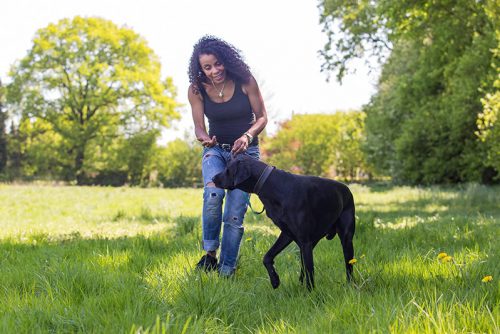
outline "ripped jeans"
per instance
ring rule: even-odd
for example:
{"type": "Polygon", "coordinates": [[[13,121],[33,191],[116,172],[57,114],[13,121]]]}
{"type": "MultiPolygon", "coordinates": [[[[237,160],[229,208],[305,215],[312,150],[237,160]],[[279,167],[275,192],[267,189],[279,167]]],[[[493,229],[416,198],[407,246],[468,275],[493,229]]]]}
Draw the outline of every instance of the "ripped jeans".
{"type": "MultiPolygon", "coordinates": [[[[219,247],[220,232],[222,223],[224,223],[219,264],[219,270],[222,275],[231,275],[235,269],[241,241],[244,232],[243,221],[247,209],[249,194],[238,189],[228,190],[221,189],[214,186],[207,186],[215,175],[223,171],[231,158],[231,153],[218,146],[203,149],[202,170],[204,185],[203,202],[202,223],[203,247],[205,251],[216,251],[219,247]],[[223,201],[225,197],[224,211],[222,211],[223,201]]],[[[244,153],[258,160],[260,154],[258,146],[250,146],[245,153],[244,153]]]]}

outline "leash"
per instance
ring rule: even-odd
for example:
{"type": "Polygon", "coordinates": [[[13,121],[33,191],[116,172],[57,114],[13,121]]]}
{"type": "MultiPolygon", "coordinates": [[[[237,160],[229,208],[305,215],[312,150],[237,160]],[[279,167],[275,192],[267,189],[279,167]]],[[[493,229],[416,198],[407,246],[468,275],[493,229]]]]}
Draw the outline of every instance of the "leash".
{"type": "Polygon", "coordinates": [[[253,214],[254,213],[256,215],[262,214],[265,210],[265,209],[264,205],[262,209],[260,212],[256,212],[253,208],[250,201],[251,194],[249,194],[247,201],[247,203],[250,208],[253,214]]]}

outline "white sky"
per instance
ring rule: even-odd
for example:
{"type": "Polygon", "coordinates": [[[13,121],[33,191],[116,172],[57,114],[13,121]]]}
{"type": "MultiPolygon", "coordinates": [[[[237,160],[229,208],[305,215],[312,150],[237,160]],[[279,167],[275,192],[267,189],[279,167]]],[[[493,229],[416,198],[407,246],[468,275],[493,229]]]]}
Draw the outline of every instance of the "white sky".
{"type": "Polygon", "coordinates": [[[181,110],[182,120],[174,123],[174,128],[168,130],[163,139],[168,140],[182,136],[186,130],[191,132],[191,117],[187,97],[187,67],[193,44],[203,35],[210,34],[223,38],[240,49],[261,86],[270,118],[268,129],[271,134],[275,131],[277,122],[290,118],[292,113],[307,113],[330,112],[340,110],[357,109],[369,101],[370,96],[374,93],[377,74],[368,74],[368,69],[359,62],[357,74],[346,77],[341,86],[333,79],[327,84],[325,74],[320,72],[321,61],[317,53],[327,40],[319,22],[319,13],[316,0],[218,0],[214,1],[194,0],[79,0],[2,0],[0,11],[0,75],[3,83],[8,81],[7,74],[11,65],[26,54],[36,30],[61,19],[76,16],[98,16],[112,21],[119,26],[126,25],[145,38],[151,47],[160,58],[163,76],[171,76],[178,90],[178,102],[185,104],[181,110]]]}

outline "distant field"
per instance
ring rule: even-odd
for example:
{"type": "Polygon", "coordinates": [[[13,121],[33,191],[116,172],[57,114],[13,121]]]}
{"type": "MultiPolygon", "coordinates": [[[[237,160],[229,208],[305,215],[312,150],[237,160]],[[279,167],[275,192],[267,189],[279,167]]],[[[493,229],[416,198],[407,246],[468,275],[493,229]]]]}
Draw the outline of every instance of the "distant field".
{"type": "MultiPolygon", "coordinates": [[[[282,284],[277,290],[272,290],[261,259],[279,232],[266,217],[248,213],[238,270],[235,279],[225,279],[192,270],[200,255],[200,218],[202,189],[159,189],[10,185],[0,184],[0,333],[38,332],[160,333],[388,333],[500,333],[500,265],[500,187],[469,185],[450,187],[404,187],[351,185],[357,205],[355,284],[346,284],[339,238],[321,241],[315,251],[316,289],[310,294],[299,282],[298,248],[291,246],[276,258],[276,265],[282,284]],[[450,256],[443,261],[437,258],[443,252],[450,256]],[[483,278],[492,275],[492,282],[482,282],[483,278]]],[[[262,205],[252,196],[256,209],[262,205]]]]}

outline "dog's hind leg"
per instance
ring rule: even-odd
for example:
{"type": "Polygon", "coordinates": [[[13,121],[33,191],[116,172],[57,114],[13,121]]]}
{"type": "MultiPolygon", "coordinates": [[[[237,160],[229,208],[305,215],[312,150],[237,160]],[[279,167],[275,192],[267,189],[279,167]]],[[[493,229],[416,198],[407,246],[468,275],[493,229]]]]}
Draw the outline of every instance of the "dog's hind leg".
{"type": "Polygon", "coordinates": [[[338,224],[337,231],[342,245],[345,262],[347,279],[348,281],[352,280],[353,265],[349,263],[354,257],[354,249],[352,241],[354,235],[355,227],[355,220],[354,207],[344,210],[341,214],[338,224]]]}
{"type": "Polygon", "coordinates": [[[313,248],[314,248],[312,243],[306,243],[301,245],[300,249],[301,253],[301,258],[303,271],[305,271],[306,285],[309,291],[314,288],[314,273],[313,252],[313,248]]]}
{"type": "Polygon", "coordinates": [[[279,286],[280,282],[279,276],[276,271],[274,267],[274,258],[285,248],[293,241],[289,236],[281,232],[278,238],[273,245],[268,251],[265,255],[263,259],[263,263],[267,270],[270,278],[271,285],[275,290],[279,286]]]}
{"type": "MultiPolygon", "coordinates": [[[[302,250],[300,253],[300,258],[301,270],[299,278],[300,283],[303,284],[304,280],[305,272],[304,265],[304,261],[302,259],[302,250]]],[[[319,240],[315,242],[314,241],[312,248],[313,250],[317,244],[319,241],[319,240]]]]}

